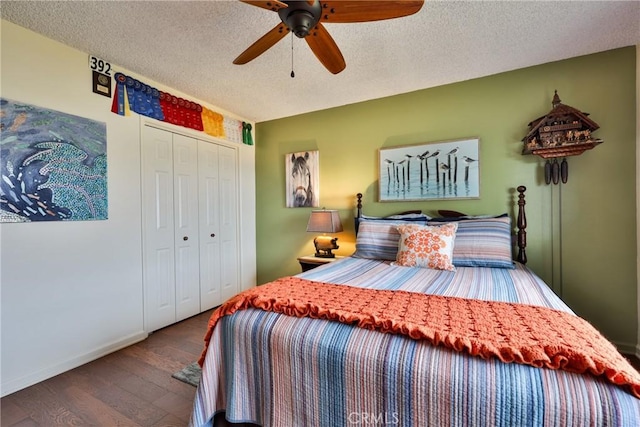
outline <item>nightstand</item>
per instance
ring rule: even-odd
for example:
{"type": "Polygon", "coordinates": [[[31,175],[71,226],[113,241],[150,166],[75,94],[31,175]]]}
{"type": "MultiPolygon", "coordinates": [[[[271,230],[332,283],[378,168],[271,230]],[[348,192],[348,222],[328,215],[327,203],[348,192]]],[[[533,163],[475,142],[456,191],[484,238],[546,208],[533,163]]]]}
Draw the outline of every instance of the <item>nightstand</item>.
{"type": "Polygon", "coordinates": [[[344,258],[343,256],[339,256],[337,255],[333,258],[327,258],[317,257],[313,255],[303,256],[297,258],[301,266],[303,272],[310,270],[319,266],[325,264],[344,258]]]}

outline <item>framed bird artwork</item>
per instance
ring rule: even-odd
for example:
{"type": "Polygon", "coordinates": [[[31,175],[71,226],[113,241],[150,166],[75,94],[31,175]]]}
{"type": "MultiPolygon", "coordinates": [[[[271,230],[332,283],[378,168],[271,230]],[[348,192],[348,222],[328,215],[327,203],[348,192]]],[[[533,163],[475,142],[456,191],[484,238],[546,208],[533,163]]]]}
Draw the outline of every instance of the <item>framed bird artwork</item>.
{"type": "Polygon", "coordinates": [[[422,144],[379,149],[379,201],[400,201],[479,198],[479,170],[480,166],[479,153],[479,138],[471,137],[463,139],[424,143],[422,144]]]}

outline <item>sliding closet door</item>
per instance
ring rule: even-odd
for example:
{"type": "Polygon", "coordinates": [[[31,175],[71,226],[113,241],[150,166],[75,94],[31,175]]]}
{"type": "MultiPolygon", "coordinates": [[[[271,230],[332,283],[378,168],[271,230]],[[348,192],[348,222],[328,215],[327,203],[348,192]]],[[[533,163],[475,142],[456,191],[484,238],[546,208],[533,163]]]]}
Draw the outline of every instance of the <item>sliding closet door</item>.
{"type": "Polygon", "coordinates": [[[182,320],[200,312],[200,299],[198,213],[198,143],[196,139],[174,134],[173,139],[174,181],[174,210],[175,270],[176,321],[182,320]]]}
{"type": "Polygon", "coordinates": [[[174,229],[173,168],[173,135],[168,132],[145,126],[143,129],[142,146],[143,232],[144,255],[143,259],[145,304],[145,330],[152,331],[175,322],[175,263],[174,248],[175,240],[174,229]]]}

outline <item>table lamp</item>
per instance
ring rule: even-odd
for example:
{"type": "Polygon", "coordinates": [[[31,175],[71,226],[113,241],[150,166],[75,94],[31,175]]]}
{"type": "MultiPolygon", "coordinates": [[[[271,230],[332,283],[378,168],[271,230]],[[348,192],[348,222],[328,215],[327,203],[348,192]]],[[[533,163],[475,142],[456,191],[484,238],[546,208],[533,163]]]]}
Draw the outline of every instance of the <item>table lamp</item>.
{"type": "MultiPolygon", "coordinates": [[[[338,212],[337,210],[329,210],[323,209],[321,210],[313,210],[310,215],[306,231],[309,232],[335,233],[343,231],[343,229],[338,212]]],[[[314,238],[314,243],[316,251],[315,256],[323,258],[336,258],[332,251],[334,249],[338,249],[337,241],[337,237],[331,237],[324,234],[314,238]]]]}

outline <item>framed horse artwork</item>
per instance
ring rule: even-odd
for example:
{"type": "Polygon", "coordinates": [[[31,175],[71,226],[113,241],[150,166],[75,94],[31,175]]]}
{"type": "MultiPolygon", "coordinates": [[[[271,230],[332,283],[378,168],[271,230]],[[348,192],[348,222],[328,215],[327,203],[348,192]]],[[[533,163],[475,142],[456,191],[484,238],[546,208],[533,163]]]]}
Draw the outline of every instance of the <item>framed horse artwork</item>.
{"type": "Polygon", "coordinates": [[[286,207],[319,207],[319,151],[303,151],[305,152],[290,153],[285,156],[286,174],[286,207]]]}

